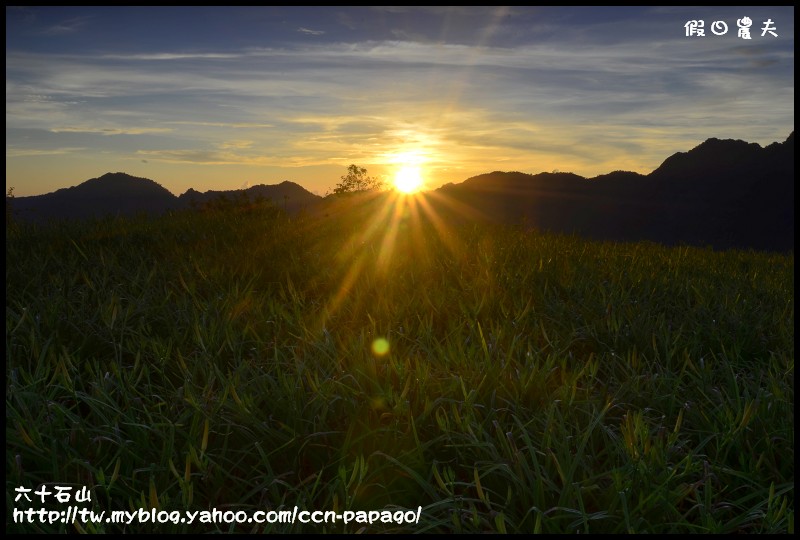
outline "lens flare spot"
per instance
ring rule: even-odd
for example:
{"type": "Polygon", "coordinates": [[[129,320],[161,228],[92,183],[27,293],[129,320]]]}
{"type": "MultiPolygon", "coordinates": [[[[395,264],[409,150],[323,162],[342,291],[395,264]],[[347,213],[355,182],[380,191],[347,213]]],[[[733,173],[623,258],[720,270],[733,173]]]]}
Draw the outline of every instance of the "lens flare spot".
{"type": "Polygon", "coordinates": [[[386,404],[385,400],[383,398],[379,397],[374,397],[371,401],[371,405],[373,410],[378,411],[382,410],[385,408],[386,404]]]}
{"type": "Polygon", "coordinates": [[[376,338],[372,343],[371,349],[373,353],[377,356],[382,356],[388,353],[390,349],[389,342],[384,338],[376,338]]]}

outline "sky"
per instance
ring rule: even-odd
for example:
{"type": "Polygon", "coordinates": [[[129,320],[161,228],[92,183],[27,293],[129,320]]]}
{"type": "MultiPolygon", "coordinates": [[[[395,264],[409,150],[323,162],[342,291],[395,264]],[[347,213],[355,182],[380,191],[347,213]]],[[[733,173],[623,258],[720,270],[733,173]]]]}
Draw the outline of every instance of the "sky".
{"type": "Polygon", "coordinates": [[[428,189],[492,171],[549,172],[555,170],[591,177],[622,169],[648,174],[675,152],[686,151],[712,137],[768,144],[784,141],[794,129],[794,7],[677,7],[6,7],[6,187],[19,196],[43,194],[116,171],[154,180],[178,196],[191,187],[200,191],[235,189],[290,180],[321,196],[331,191],[351,163],[367,169],[369,174],[390,182],[402,167],[417,167],[428,189]],[[686,22],[703,20],[704,36],[687,36],[686,22]],[[737,22],[750,18],[750,40],[739,37],[737,22]]]}

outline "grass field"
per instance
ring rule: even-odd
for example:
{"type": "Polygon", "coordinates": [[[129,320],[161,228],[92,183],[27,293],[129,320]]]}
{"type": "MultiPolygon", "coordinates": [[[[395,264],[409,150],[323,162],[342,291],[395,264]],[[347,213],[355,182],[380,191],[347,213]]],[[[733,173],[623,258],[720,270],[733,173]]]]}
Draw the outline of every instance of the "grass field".
{"type": "Polygon", "coordinates": [[[11,226],[6,232],[6,448],[7,532],[305,532],[782,533],[794,533],[794,256],[639,244],[602,243],[508,227],[481,225],[446,227],[440,219],[423,219],[420,207],[377,201],[353,210],[290,218],[269,208],[180,213],[157,219],[111,219],[52,227],[11,226]],[[67,507],[52,500],[15,501],[17,486],[35,490],[41,484],[89,488],[91,510],[278,510],[422,510],[419,524],[359,523],[299,524],[14,524],[13,509],[67,507]]]}

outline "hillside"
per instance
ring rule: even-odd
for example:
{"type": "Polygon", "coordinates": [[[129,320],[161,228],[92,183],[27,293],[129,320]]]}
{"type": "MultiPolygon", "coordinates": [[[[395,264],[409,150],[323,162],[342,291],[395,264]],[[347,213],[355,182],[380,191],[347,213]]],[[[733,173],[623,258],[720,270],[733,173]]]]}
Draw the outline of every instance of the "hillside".
{"type": "Polygon", "coordinates": [[[542,173],[534,175],[517,172],[495,172],[470,178],[460,184],[448,184],[433,193],[432,202],[437,211],[456,221],[476,219],[504,223],[525,223],[537,229],[576,234],[592,239],[623,241],[649,240],[669,244],[711,245],[717,248],[745,248],[786,251],[794,248],[794,133],[785,142],[771,144],[765,148],[743,141],[710,139],[689,151],[674,154],[648,175],[618,171],[588,179],[571,173],[542,173]]]}
{"type": "Polygon", "coordinates": [[[213,200],[223,198],[233,201],[245,197],[252,201],[259,199],[267,200],[291,213],[304,209],[322,199],[292,182],[285,181],[277,185],[259,185],[243,190],[211,191],[201,193],[191,188],[178,198],[153,180],[131,176],[125,173],[117,172],[88,180],[76,186],[62,189],[44,195],[14,198],[12,203],[14,214],[19,219],[39,222],[68,219],[82,219],[112,215],[130,216],[138,214],[159,215],[167,211],[201,207],[213,200]]]}
{"type": "MultiPolygon", "coordinates": [[[[648,175],[621,170],[589,178],[563,172],[533,174],[497,171],[468,178],[460,184],[448,184],[428,194],[431,209],[447,222],[525,223],[529,227],[547,231],[575,234],[594,240],[631,241],[647,240],[670,245],[678,244],[777,251],[788,251],[794,248],[794,133],[783,142],[765,146],[738,140],[709,139],[689,151],[674,154],[648,175]]],[[[119,173],[109,173],[76,186],[40,196],[14,198],[13,210],[18,219],[40,221],[109,215],[160,214],[168,210],[200,208],[212,201],[266,200],[294,215],[301,210],[338,213],[359,206],[357,198],[319,206],[322,198],[289,181],[274,185],[258,185],[242,190],[208,191],[204,193],[191,189],[177,197],[152,180],[119,173]]]]}

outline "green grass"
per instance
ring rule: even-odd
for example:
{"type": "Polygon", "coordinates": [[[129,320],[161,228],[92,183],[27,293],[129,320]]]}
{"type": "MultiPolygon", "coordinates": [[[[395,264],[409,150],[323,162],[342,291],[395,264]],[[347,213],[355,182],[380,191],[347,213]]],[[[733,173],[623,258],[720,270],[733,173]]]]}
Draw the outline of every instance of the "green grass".
{"type": "Polygon", "coordinates": [[[9,226],[6,236],[6,452],[7,532],[293,532],[794,533],[794,257],[785,255],[638,244],[601,243],[507,227],[472,225],[446,228],[414,207],[384,209],[379,199],[354,210],[291,219],[271,210],[182,213],[158,219],[110,219],[55,227],[9,226]],[[420,525],[356,524],[173,525],[148,523],[84,525],[13,524],[12,509],[39,508],[41,503],[14,502],[16,487],[36,488],[41,483],[90,488],[93,511],[156,508],[163,510],[372,510],[422,507],[420,525]],[[381,336],[389,342],[389,353],[376,356],[370,345],[381,336]]]}

